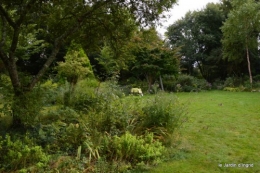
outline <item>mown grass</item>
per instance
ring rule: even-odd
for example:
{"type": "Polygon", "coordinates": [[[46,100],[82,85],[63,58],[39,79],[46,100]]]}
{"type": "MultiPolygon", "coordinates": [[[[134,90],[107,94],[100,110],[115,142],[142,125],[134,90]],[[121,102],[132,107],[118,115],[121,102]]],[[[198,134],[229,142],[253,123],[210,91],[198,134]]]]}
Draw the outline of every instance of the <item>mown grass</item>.
{"type": "MultiPolygon", "coordinates": [[[[181,135],[177,149],[173,152],[171,160],[165,163],[164,162],[148,172],[155,173],[189,173],[193,172],[200,173],[216,173],[220,172],[235,173],[245,173],[243,172],[253,173],[260,172],[260,93],[238,92],[212,91],[211,92],[189,93],[178,93],[177,96],[181,102],[188,103],[189,119],[180,130],[181,135]],[[252,165],[243,165],[248,167],[239,167],[239,164],[254,164],[252,165]],[[225,167],[225,164],[233,164],[232,167],[225,167]]],[[[165,95],[165,100],[168,97],[172,97],[172,95],[165,95]]]]}

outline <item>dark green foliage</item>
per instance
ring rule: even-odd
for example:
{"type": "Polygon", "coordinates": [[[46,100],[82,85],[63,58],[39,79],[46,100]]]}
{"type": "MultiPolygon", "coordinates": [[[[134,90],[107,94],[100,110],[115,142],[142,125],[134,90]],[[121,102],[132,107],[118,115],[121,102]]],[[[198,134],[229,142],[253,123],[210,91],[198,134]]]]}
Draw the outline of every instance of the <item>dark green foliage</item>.
{"type": "Polygon", "coordinates": [[[6,75],[0,74],[0,132],[1,134],[7,132],[5,131],[11,128],[13,120],[12,114],[11,105],[13,94],[10,93],[11,88],[11,84],[10,80],[6,75]]]}
{"type": "Polygon", "coordinates": [[[222,85],[224,85],[224,81],[220,79],[216,79],[212,84],[212,89],[221,90],[225,87],[222,85]]]}
{"type": "Polygon", "coordinates": [[[179,49],[174,47],[174,48],[167,47],[160,38],[157,34],[156,30],[152,27],[151,29],[140,32],[134,37],[132,42],[133,46],[129,48],[135,59],[129,64],[131,71],[132,75],[138,78],[145,78],[148,84],[148,91],[152,90],[152,86],[156,80],[158,80],[160,76],[165,74],[174,75],[179,72],[179,49]]]}
{"type": "Polygon", "coordinates": [[[88,132],[88,128],[77,113],[73,109],[67,108],[63,108],[47,112],[40,117],[39,116],[39,120],[40,124],[36,127],[37,135],[37,139],[40,144],[46,147],[49,152],[54,153],[58,150],[69,153],[74,152],[77,147],[81,145],[86,138],[85,134],[88,132]]]}
{"type": "Polygon", "coordinates": [[[12,108],[13,114],[14,125],[18,124],[19,125],[20,123],[15,121],[21,121],[21,124],[24,126],[29,127],[34,125],[35,123],[35,118],[40,115],[40,110],[41,110],[44,104],[44,98],[43,100],[44,95],[43,90],[42,92],[41,88],[36,88],[32,91],[27,93],[23,93],[23,94],[18,96],[14,96],[12,104],[12,108]]]}
{"type": "Polygon", "coordinates": [[[177,82],[176,87],[181,89],[179,90],[181,91],[188,92],[192,91],[195,87],[195,78],[191,76],[187,75],[181,75],[179,76],[178,76],[177,80],[176,84],[177,82]]]}
{"type": "Polygon", "coordinates": [[[74,102],[75,100],[77,101],[73,103],[73,108],[77,111],[82,112],[86,112],[84,113],[91,111],[92,109],[93,108],[98,109],[99,105],[101,102],[101,98],[98,97],[94,95],[90,95],[85,93],[85,94],[80,95],[76,98],[77,97],[73,97],[74,102]]]}
{"type": "Polygon", "coordinates": [[[224,87],[237,87],[242,86],[249,80],[245,77],[230,77],[226,78],[224,85],[224,87]]]}
{"type": "Polygon", "coordinates": [[[226,88],[226,91],[228,87],[231,88],[237,88],[238,91],[258,91],[260,87],[259,82],[257,79],[257,75],[255,79],[254,77],[254,82],[252,86],[249,80],[248,81],[248,76],[243,76],[245,77],[229,77],[224,81],[223,88],[226,88]]]}
{"type": "Polygon", "coordinates": [[[44,93],[43,95],[44,95],[43,99],[44,103],[44,105],[48,105],[49,106],[53,105],[57,102],[59,102],[58,96],[59,92],[59,91],[61,88],[58,83],[55,83],[54,80],[50,79],[47,80],[43,82],[42,82],[40,86],[44,93]]]}
{"type": "Polygon", "coordinates": [[[12,87],[10,78],[6,75],[4,74],[0,74],[0,91],[1,95],[0,97],[1,97],[0,101],[2,101],[2,99],[8,100],[9,99],[10,101],[10,97],[12,97],[11,91],[12,87]]]}
{"type": "Polygon", "coordinates": [[[221,40],[222,34],[220,28],[222,24],[225,19],[224,12],[220,8],[219,4],[208,3],[204,9],[197,11],[190,12],[190,11],[186,13],[185,17],[177,21],[168,27],[166,34],[169,40],[169,44],[173,47],[180,47],[180,53],[182,57],[180,61],[180,67],[182,72],[191,75],[196,75],[195,67],[199,69],[200,73],[206,80],[211,82],[220,77],[225,77],[226,73],[226,62],[222,60],[221,40]]]}
{"type": "Polygon", "coordinates": [[[100,132],[104,133],[106,132],[112,135],[118,135],[123,134],[126,130],[130,130],[133,128],[131,124],[131,123],[135,118],[135,116],[131,113],[136,109],[132,106],[131,106],[127,103],[123,102],[117,98],[114,98],[114,95],[107,94],[102,96],[102,100],[99,105],[100,106],[91,109],[91,113],[90,111],[87,116],[90,128],[92,129],[96,129],[100,132]]]}
{"type": "Polygon", "coordinates": [[[165,89],[169,91],[180,92],[188,92],[195,91],[197,92],[203,90],[209,90],[212,88],[212,84],[208,82],[204,79],[199,79],[189,75],[180,75],[176,78],[175,76],[166,76],[164,81],[165,89]]]}
{"type": "Polygon", "coordinates": [[[253,77],[253,80],[256,82],[260,82],[260,75],[257,75],[253,77]]]}
{"type": "Polygon", "coordinates": [[[103,109],[105,104],[109,104],[114,100],[119,99],[119,97],[124,97],[124,93],[122,89],[113,81],[107,81],[102,84],[102,87],[101,84],[90,83],[90,85],[95,85],[90,87],[88,82],[79,83],[81,84],[77,86],[76,87],[75,91],[71,97],[71,101],[70,106],[72,107],[79,112],[84,113],[88,113],[92,111],[102,112],[103,109]]]}
{"type": "Polygon", "coordinates": [[[163,76],[163,81],[164,89],[167,91],[173,92],[171,91],[176,91],[176,87],[175,85],[176,81],[175,83],[176,79],[177,78],[173,75],[167,75],[163,76]]]}

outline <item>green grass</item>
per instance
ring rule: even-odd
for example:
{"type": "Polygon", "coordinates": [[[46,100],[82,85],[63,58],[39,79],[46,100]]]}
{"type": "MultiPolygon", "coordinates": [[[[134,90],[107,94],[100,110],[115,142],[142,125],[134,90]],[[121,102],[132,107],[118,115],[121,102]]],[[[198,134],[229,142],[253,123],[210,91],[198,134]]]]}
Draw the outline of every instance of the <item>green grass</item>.
{"type": "MultiPolygon", "coordinates": [[[[211,92],[191,93],[178,93],[177,95],[181,102],[188,103],[189,119],[180,130],[181,132],[179,143],[170,161],[161,164],[148,172],[154,173],[194,173],[216,173],[220,172],[241,173],[247,172],[252,173],[260,172],[260,93],[238,92],[212,91],[211,92]],[[253,167],[244,168],[238,167],[238,164],[253,164],[253,167]],[[235,167],[224,167],[225,164],[236,164],[235,167]],[[220,164],[224,165],[221,167],[218,165],[220,164]]],[[[172,95],[166,96],[163,97],[172,97],[172,95]]]]}

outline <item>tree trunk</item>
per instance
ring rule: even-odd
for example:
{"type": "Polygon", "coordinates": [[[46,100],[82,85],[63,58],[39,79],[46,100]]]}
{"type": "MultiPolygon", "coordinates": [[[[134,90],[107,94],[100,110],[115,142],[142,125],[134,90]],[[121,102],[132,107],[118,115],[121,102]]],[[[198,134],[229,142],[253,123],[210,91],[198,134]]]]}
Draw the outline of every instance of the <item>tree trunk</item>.
{"type": "Polygon", "coordinates": [[[148,74],[147,73],[146,77],[148,84],[148,91],[150,94],[151,90],[152,82],[152,77],[148,74]]]}
{"type": "Polygon", "coordinates": [[[200,72],[203,78],[205,79],[204,75],[204,71],[202,66],[201,65],[199,61],[196,61],[198,65],[200,72]]]}
{"type": "Polygon", "coordinates": [[[7,71],[8,71],[11,81],[15,95],[19,95],[21,92],[21,85],[18,74],[16,63],[14,55],[14,53],[9,53],[9,56],[6,54],[4,52],[0,44],[0,57],[2,60],[7,71]]]}
{"type": "Polygon", "coordinates": [[[164,91],[164,88],[161,75],[159,76],[160,82],[161,90],[164,91]]]}
{"type": "Polygon", "coordinates": [[[252,90],[252,83],[253,83],[251,71],[250,59],[249,56],[248,43],[247,38],[246,40],[246,49],[247,55],[248,69],[250,80],[251,88],[252,90]]]}

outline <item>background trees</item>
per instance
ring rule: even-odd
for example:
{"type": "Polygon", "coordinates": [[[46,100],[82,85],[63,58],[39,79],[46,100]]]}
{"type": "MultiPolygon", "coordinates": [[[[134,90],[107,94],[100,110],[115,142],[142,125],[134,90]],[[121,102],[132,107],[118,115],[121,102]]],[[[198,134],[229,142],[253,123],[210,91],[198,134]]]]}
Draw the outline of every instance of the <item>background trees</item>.
{"type": "Polygon", "coordinates": [[[241,77],[248,73],[250,77],[250,82],[252,82],[251,70],[254,76],[259,73],[259,52],[258,48],[259,26],[259,1],[249,1],[223,0],[218,4],[209,4],[203,9],[196,11],[187,13],[185,17],[177,21],[168,27],[166,34],[171,46],[181,46],[181,52],[182,56],[181,61],[181,68],[182,72],[192,75],[197,75],[194,70],[199,69],[199,73],[203,78],[212,83],[217,79],[225,80],[227,77],[232,76],[241,77]]]}
{"type": "Polygon", "coordinates": [[[134,60],[129,62],[129,69],[136,78],[140,78],[144,77],[148,84],[148,91],[150,91],[153,84],[157,81],[163,91],[163,85],[161,76],[165,74],[176,75],[179,71],[179,64],[178,49],[176,48],[172,49],[166,46],[158,35],[155,29],[153,28],[148,30],[144,30],[137,32],[133,39],[131,44],[129,46],[130,53],[134,56],[134,60]]]}
{"type": "Polygon", "coordinates": [[[260,26],[259,22],[260,18],[260,12],[259,14],[260,5],[259,3],[254,1],[255,0],[239,1],[233,0],[232,3],[233,8],[229,14],[227,19],[224,24],[221,28],[223,33],[223,37],[222,41],[223,45],[223,53],[224,57],[230,61],[237,62],[244,62],[245,56],[247,60],[248,72],[249,75],[251,86],[253,81],[252,76],[251,64],[250,59],[256,58],[259,59],[257,51],[258,50],[260,26]]]}
{"type": "Polygon", "coordinates": [[[179,20],[175,23],[168,27],[166,34],[169,40],[170,45],[174,47],[181,46],[181,51],[182,55],[181,62],[181,68],[183,72],[193,75],[194,73],[194,68],[197,66],[201,74],[207,81],[211,82],[215,79],[220,77],[224,79],[226,75],[223,69],[224,64],[221,55],[221,42],[220,42],[222,35],[220,28],[225,18],[223,13],[220,8],[220,4],[208,4],[205,9],[200,11],[188,12],[185,17],[179,20]]]}

